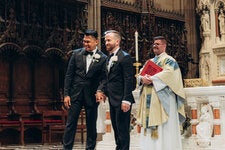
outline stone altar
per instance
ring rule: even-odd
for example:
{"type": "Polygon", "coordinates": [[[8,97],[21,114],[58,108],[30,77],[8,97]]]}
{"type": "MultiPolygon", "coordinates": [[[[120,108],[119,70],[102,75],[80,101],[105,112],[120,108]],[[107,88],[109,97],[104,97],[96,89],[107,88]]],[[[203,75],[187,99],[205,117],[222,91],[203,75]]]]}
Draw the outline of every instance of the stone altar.
{"type": "MultiPolygon", "coordinates": [[[[201,150],[225,150],[225,86],[209,86],[207,87],[193,87],[185,88],[186,97],[187,105],[189,112],[187,112],[191,118],[191,125],[188,129],[182,136],[183,150],[194,150],[192,149],[201,150]],[[207,104],[207,109],[211,107],[210,113],[212,121],[212,130],[210,135],[206,138],[198,135],[196,127],[201,123],[200,117],[201,119],[201,109],[207,104]]],[[[111,148],[115,146],[113,132],[108,130],[103,136],[103,140],[98,143],[97,148],[103,145],[111,148]]],[[[131,133],[131,150],[140,150],[141,144],[141,138],[140,133],[137,132],[137,128],[133,128],[135,129],[131,133]]],[[[133,94],[135,94],[136,103],[132,112],[135,113],[138,102],[139,91],[134,91],[133,94]]],[[[103,103],[104,107],[100,107],[101,110],[102,108],[105,115],[108,110],[108,103],[103,103]]],[[[105,125],[104,129],[110,124],[110,120],[103,116],[103,123],[105,120],[105,125]]],[[[211,128],[202,128],[204,130],[211,129],[211,128]]]]}

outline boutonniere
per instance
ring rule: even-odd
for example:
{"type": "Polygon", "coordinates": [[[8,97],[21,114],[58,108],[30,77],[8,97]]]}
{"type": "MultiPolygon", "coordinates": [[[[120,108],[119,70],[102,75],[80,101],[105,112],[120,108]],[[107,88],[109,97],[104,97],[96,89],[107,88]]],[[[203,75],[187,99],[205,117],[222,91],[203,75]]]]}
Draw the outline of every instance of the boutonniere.
{"type": "Polygon", "coordinates": [[[111,60],[113,65],[114,64],[118,61],[118,56],[112,56],[111,60]]]}
{"type": "Polygon", "coordinates": [[[101,56],[100,55],[96,53],[95,55],[94,53],[93,60],[95,62],[99,62],[99,60],[101,56]]]}

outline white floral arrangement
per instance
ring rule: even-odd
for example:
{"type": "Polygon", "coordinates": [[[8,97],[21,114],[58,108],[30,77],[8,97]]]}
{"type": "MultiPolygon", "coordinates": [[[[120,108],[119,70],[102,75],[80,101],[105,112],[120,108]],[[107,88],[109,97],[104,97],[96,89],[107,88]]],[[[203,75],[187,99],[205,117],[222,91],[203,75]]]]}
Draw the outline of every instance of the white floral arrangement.
{"type": "Polygon", "coordinates": [[[101,56],[99,54],[95,53],[93,57],[93,61],[95,62],[99,62],[99,60],[101,56]]]}
{"type": "Polygon", "coordinates": [[[112,56],[111,58],[112,64],[115,64],[118,60],[118,56],[112,56]]]}

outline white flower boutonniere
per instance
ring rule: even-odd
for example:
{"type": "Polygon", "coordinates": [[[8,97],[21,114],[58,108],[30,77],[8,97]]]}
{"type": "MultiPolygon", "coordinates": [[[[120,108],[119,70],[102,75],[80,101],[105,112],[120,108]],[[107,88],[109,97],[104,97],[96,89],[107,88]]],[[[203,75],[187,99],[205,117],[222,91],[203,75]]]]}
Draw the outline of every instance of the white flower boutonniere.
{"type": "Polygon", "coordinates": [[[95,55],[94,53],[93,60],[95,62],[99,62],[99,60],[101,56],[100,55],[96,53],[95,55]]]}
{"type": "Polygon", "coordinates": [[[112,56],[111,58],[112,64],[115,64],[118,60],[118,56],[112,56]]]}

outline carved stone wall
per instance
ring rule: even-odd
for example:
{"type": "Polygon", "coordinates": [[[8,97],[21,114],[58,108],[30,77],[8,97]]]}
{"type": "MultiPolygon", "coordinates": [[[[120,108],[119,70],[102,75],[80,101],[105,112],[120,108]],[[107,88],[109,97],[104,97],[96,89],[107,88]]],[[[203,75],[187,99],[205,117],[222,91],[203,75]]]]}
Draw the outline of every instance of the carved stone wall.
{"type": "Polygon", "coordinates": [[[224,27],[225,21],[225,1],[220,1],[212,0],[214,1],[204,0],[198,0],[197,5],[197,12],[198,12],[201,23],[200,33],[202,38],[202,41],[200,53],[200,64],[199,68],[200,72],[200,77],[209,85],[225,85],[225,73],[224,69],[225,65],[225,25],[224,27]]]}
{"type": "Polygon", "coordinates": [[[212,149],[221,150],[225,148],[225,143],[224,145],[225,138],[225,134],[224,130],[225,124],[224,117],[225,119],[225,113],[224,109],[225,99],[224,86],[210,86],[208,87],[203,87],[185,88],[185,91],[187,103],[187,107],[189,108],[188,115],[191,119],[191,123],[190,130],[187,130],[187,133],[184,134],[183,144],[183,148],[188,150],[195,149],[201,150],[206,149],[212,149]]]}

